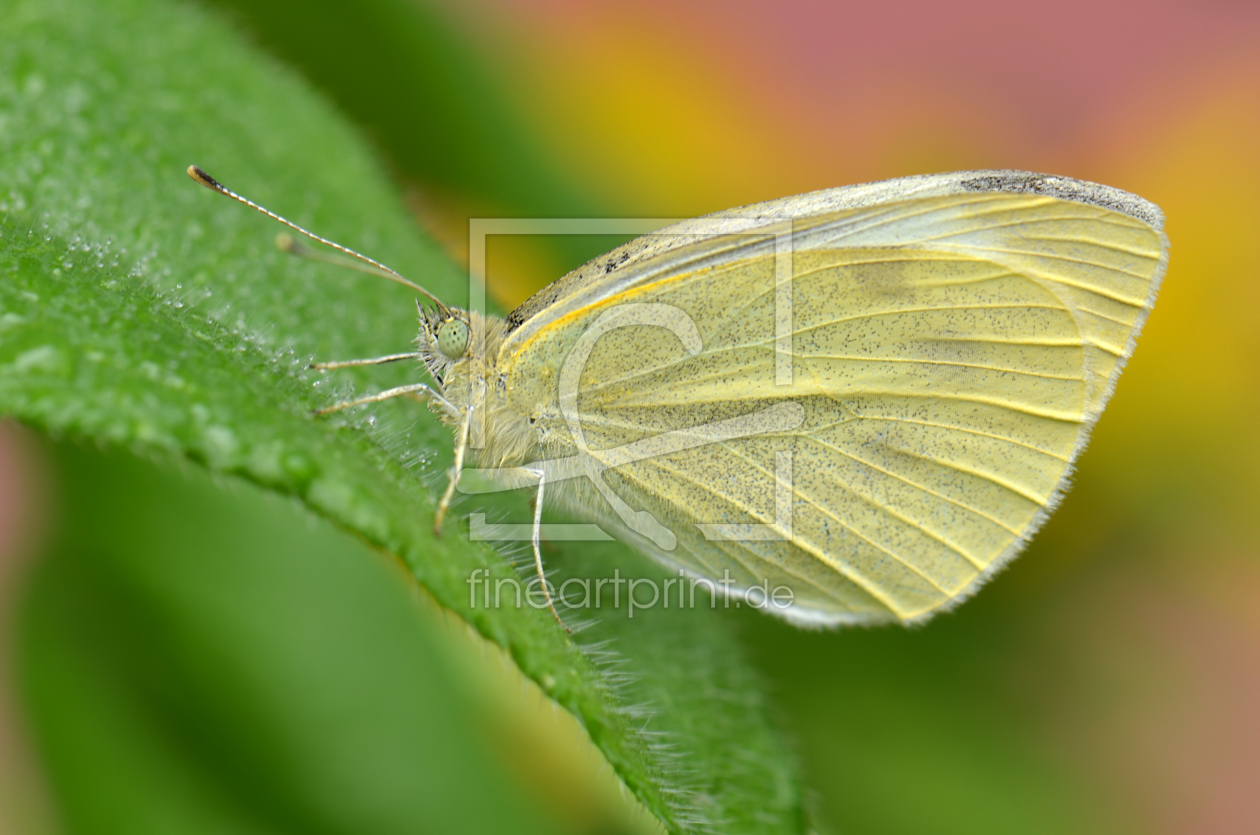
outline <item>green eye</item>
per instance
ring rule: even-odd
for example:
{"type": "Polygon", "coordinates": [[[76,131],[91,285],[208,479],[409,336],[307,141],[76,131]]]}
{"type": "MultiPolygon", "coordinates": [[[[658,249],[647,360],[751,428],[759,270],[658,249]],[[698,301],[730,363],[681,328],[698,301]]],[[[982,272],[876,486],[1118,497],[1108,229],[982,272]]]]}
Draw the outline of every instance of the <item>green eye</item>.
{"type": "Polygon", "coordinates": [[[439,327],[437,334],[438,346],[441,352],[450,359],[457,359],[463,355],[467,348],[469,333],[469,329],[467,324],[459,320],[452,319],[445,322],[439,327]]]}

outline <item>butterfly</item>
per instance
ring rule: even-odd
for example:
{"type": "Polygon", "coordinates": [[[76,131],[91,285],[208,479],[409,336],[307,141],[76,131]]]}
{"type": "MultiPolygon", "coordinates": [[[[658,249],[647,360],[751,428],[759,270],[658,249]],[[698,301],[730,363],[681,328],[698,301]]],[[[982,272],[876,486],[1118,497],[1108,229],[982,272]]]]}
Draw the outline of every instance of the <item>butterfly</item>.
{"type": "Polygon", "coordinates": [[[308,232],[225,188],[192,166],[191,177],[357,259],[425,296],[414,351],[371,359],[315,364],[324,370],[410,359],[421,361],[432,380],[330,405],[321,414],[402,395],[423,396],[455,432],[455,462],[434,519],[439,531],[469,454],[500,486],[536,488],[532,544],[543,591],[551,605],[539,547],[543,500],[557,501],[670,567],[736,594],[755,588],[790,588],[790,603],[764,607],[800,625],[922,621],[968,597],[1020,552],[1057,504],[1152,307],[1169,257],[1161,210],[1142,198],[1104,185],[1020,171],[976,171],[920,176],[826,190],[733,209],[667,227],[618,247],[555,281],[503,318],[451,307],[378,262],[308,232]]]}

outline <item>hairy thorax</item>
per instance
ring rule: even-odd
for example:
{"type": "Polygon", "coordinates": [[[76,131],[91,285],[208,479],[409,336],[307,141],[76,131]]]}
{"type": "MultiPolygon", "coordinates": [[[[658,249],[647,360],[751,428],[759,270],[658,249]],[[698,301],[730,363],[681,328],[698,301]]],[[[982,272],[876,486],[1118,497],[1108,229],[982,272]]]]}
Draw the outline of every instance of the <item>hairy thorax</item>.
{"type": "MultiPolygon", "coordinates": [[[[451,363],[440,371],[443,396],[462,413],[470,404],[473,408],[468,452],[482,467],[511,468],[536,460],[540,454],[537,435],[528,417],[513,407],[509,401],[504,374],[498,366],[499,349],[504,339],[504,322],[500,318],[472,312],[457,311],[458,315],[465,316],[470,328],[470,348],[465,356],[451,363]]],[[[450,425],[458,425],[459,419],[445,414],[442,419],[450,425]]]]}

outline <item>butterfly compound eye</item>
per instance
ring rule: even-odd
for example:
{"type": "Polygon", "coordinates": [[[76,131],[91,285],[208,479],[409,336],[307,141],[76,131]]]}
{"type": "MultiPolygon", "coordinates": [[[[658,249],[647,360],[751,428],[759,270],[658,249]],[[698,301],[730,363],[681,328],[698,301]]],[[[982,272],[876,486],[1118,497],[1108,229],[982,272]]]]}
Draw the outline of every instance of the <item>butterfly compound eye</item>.
{"type": "Polygon", "coordinates": [[[453,319],[445,322],[438,328],[437,337],[439,350],[450,359],[457,359],[464,355],[467,348],[469,335],[469,329],[467,324],[461,321],[453,319]]]}

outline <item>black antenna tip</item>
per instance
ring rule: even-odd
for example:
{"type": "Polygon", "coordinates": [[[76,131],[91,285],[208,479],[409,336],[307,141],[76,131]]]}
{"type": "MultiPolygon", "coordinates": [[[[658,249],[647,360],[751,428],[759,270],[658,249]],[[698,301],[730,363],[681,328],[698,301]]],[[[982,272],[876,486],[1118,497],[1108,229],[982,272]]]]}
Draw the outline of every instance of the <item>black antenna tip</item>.
{"type": "Polygon", "coordinates": [[[224,187],[202,169],[195,165],[190,165],[187,169],[188,176],[202,185],[216,191],[222,191],[224,187]]]}

